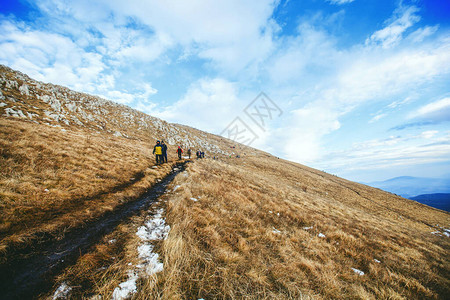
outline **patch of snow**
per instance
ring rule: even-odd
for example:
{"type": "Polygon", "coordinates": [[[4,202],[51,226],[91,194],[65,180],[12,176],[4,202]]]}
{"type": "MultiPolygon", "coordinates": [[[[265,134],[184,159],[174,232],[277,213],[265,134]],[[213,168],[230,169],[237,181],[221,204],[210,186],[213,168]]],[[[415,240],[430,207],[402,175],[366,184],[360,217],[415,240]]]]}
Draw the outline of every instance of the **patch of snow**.
{"type": "Polygon", "coordinates": [[[303,230],[309,230],[313,228],[313,226],[309,226],[311,227],[303,227],[303,230]]]}
{"type": "Polygon", "coordinates": [[[376,259],[374,259],[375,262],[379,264],[380,263],[382,262],[376,259]]]}
{"type": "Polygon", "coordinates": [[[57,289],[53,295],[52,299],[54,300],[57,299],[67,299],[67,297],[72,289],[72,288],[68,286],[64,281],[57,289]]]}
{"type": "Polygon", "coordinates": [[[450,237],[450,232],[448,232],[447,230],[442,233],[447,237],[450,237]]]}
{"type": "Polygon", "coordinates": [[[136,234],[144,241],[153,240],[162,240],[166,239],[168,234],[170,230],[170,226],[165,224],[165,220],[161,216],[161,211],[154,216],[154,218],[146,222],[144,226],[140,226],[136,234]]]}
{"type": "Polygon", "coordinates": [[[365,273],[363,271],[353,268],[351,268],[355,273],[361,276],[363,276],[365,273]]]}
{"type": "Polygon", "coordinates": [[[163,271],[163,263],[159,261],[159,255],[153,252],[154,246],[147,241],[161,240],[166,239],[171,226],[165,224],[165,220],[162,216],[164,209],[159,209],[153,217],[153,218],[146,222],[144,226],[139,227],[136,233],[144,243],[140,245],[137,249],[141,263],[139,263],[133,271],[129,271],[129,279],[125,282],[121,283],[114,291],[113,295],[113,299],[125,299],[137,292],[136,283],[137,279],[145,273],[145,275],[149,276],[159,272],[163,271]]]}
{"type": "Polygon", "coordinates": [[[443,236],[442,235],[439,231],[433,231],[435,232],[431,232],[431,234],[439,236],[443,236]]]}
{"type": "Polygon", "coordinates": [[[192,201],[197,202],[199,200],[195,198],[190,198],[192,201]]]}
{"type": "Polygon", "coordinates": [[[273,228],[272,232],[277,234],[281,234],[281,231],[276,229],[276,228],[273,227],[273,228]]]}
{"type": "Polygon", "coordinates": [[[271,214],[274,212],[270,211],[268,212],[271,214]]]}
{"type": "Polygon", "coordinates": [[[129,272],[128,274],[129,278],[128,280],[119,284],[119,287],[116,287],[113,293],[112,298],[114,300],[120,300],[129,298],[129,297],[137,292],[136,282],[138,278],[138,275],[134,272],[129,272]]]}
{"type": "Polygon", "coordinates": [[[3,107],[7,105],[6,103],[1,102],[0,105],[0,107],[3,107]]]}
{"type": "Polygon", "coordinates": [[[182,186],[180,185],[178,185],[174,187],[173,192],[174,192],[179,188],[182,186]]]}
{"type": "Polygon", "coordinates": [[[50,191],[46,188],[45,190],[44,188],[44,192],[48,192],[50,191]]]}
{"type": "Polygon", "coordinates": [[[321,233],[320,233],[319,232],[318,237],[323,238],[327,237],[323,234],[321,233]]]}
{"type": "Polygon", "coordinates": [[[159,261],[159,257],[158,253],[151,252],[153,251],[153,246],[149,244],[144,244],[138,247],[139,257],[144,260],[144,265],[138,265],[141,267],[145,267],[146,274],[148,275],[152,275],[159,272],[163,271],[164,268],[162,263],[159,261]]]}

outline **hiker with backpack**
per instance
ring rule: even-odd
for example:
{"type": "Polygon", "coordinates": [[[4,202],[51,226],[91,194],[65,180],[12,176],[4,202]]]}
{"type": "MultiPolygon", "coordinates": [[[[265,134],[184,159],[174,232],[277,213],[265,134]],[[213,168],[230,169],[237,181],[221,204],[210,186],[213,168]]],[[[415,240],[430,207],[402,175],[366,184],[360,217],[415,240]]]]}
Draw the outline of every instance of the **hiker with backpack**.
{"type": "Polygon", "coordinates": [[[189,148],[187,152],[187,153],[189,157],[190,160],[191,158],[191,149],[189,148]]]}
{"type": "Polygon", "coordinates": [[[156,159],[156,163],[157,165],[162,163],[163,161],[163,148],[159,140],[158,140],[155,145],[153,150],[153,154],[155,154],[156,159]]]}
{"type": "Polygon", "coordinates": [[[181,159],[181,155],[183,152],[183,151],[179,145],[177,150],[178,151],[176,151],[178,155],[178,159],[181,159]]]}
{"type": "Polygon", "coordinates": [[[166,163],[168,162],[167,157],[167,146],[163,140],[161,142],[162,150],[162,154],[163,164],[164,162],[166,163]]]}

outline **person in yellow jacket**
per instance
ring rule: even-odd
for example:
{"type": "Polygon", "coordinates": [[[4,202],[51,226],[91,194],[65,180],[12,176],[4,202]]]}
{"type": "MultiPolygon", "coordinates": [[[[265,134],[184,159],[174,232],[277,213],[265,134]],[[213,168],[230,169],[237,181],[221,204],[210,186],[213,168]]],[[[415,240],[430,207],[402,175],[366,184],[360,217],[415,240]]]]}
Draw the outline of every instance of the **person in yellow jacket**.
{"type": "Polygon", "coordinates": [[[155,145],[153,150],[153,154],[155,154],[156,158],[156,164],[160,164],[164,162],[163,159],[163,147],[160,142],[159,140],[158,140],[155,145]]]}

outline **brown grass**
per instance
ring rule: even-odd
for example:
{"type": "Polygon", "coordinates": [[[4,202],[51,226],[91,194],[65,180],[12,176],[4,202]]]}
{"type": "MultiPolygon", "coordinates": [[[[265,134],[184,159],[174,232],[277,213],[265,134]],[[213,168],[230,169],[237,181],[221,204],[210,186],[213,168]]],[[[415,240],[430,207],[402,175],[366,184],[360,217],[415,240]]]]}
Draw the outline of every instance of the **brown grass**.
{"type": "MultiPolygon", "coordinates": [[[[132,299],[393,299],[444,299],[449,292],[448,238],[430,234],[436,229],[425,224],[430,220],[448,228],[449,215],[378,190],[353,183],[289,162],[261,156],[241,159],[199,160],[188,166],[187,172],[179,174],[169,188],[180,185],[176,191],[163,196],[156,205],[167,207],[166,219],[172,228],[167,240],[155,244],[164,262],[164,272],[142,279],[138,282],[138,291],[132,299]],[[363,271],[363,276],[357,275],[351,268],[363,271]],[[403,209],[398,208],[395,201],[402,201],[403,209]]],[[[119,250],[105,241],[96,252],[87,254],[59,280],[69,282],[75,286],[85,286],[72,296],[78,298],[96,295],[109,300],[115,287],[126,279],[130,261],[134,266],[138,263],[136,249],[140,242],[135,232],[147,217],[147,211],[115,232],[122,244],[119,250]],[[99,259],[110,250],[118,260],[99,259]],[[98,261],[107,262],[101,270],[98,261]]]]}
{"type": "Polygon", "coordinates": [[[166,175],[171,170],[171,163],[157,169],[153,169],[154,161],[150,141],[144,142],[79,130],[74,131],[26,122],[0,118],[0,244],[2,252],[12,245],[20,246],[35,238],[37,233],[48,233],[55,234],[93,219],[125,202],[136,198],[143,193],[159,179],[166,175]]]}
{"type": "Polygon", "coordinates": [[[273,159],[245,159],[254,168],[244,169],[231,162],[201,161],[190,167],[190,176],[186,178],[179,176],[177,184],[183,184],[168,204],[168,220],[172,227],[169,237],[162,248],[165,264],[163,291],[165,299],[218,298],[268,298],[293,299],[311,298],[338,299],[429,299],[442,298],[449,293],[448,239],[431,235],[431,228],[423,224],[430,219],[448,227],[448,214],[421,206],[422,213],[415,209],[416,204],[367,187],[358,186],[354,189],[364,196],[348,190],[347,184],[354,188],[355,184],[285,162],[275,163],[273,159]],[[404,201],[412,214],[401,214],[392,210],[406,211],[396,207],[395,201],[404,201]],[[364,276],[356,275],[351,268],[355,268],[365,272],[364,276]],[[306,187],[306,191],[296,188],[299,184],[306,187]],[[190,197],[200,198],[199,202],[193,202],[190,197]],[[325,238],[318,237],[319,233],[325,234],[325,238]]]}

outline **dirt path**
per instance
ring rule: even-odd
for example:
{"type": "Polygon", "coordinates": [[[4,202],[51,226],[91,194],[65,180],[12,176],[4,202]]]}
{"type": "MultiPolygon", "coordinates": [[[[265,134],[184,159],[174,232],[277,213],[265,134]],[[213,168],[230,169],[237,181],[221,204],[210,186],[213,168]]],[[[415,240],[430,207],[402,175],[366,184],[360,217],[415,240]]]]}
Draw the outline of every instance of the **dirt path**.
{"type": "Polygon", "coordinates": [[[85,253],[105,235],[111,232],[123,221],[145,209],[157,199],[165,192],[167,186],[180,171],[184,170],[184,163],[178,163],[166,177],[156,184],[142,197],[133,202],[129,202],[114,211],[107,213],[99,219],[88,224],[81,228],[77,228],[67,233],[63,239],[50,241],[46,243],[34,245],[26,253],[22,253],[11,260],[0,266],[0,299],[31,299],[50,290],[53,284],[53,278],[66,267],[75,263],[78,258],[85,253]]]}

